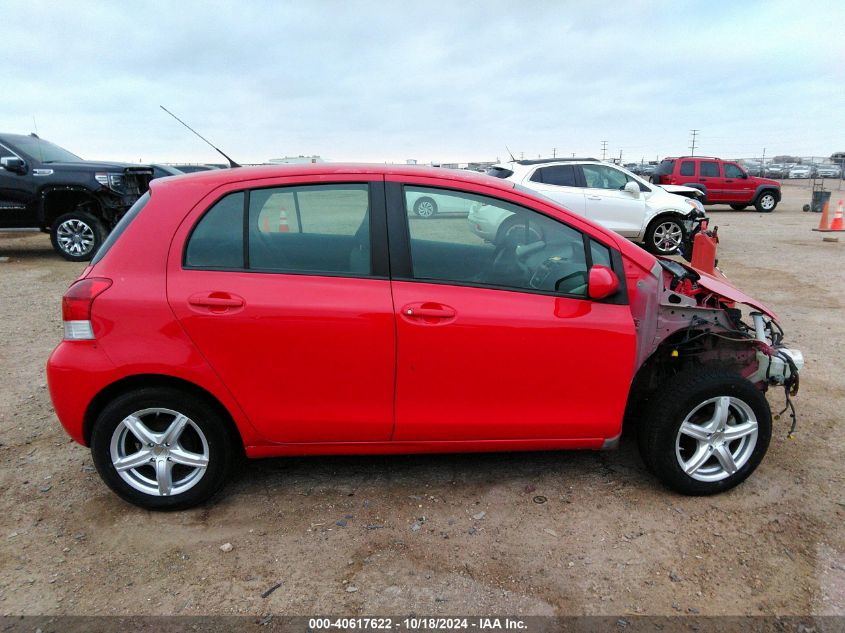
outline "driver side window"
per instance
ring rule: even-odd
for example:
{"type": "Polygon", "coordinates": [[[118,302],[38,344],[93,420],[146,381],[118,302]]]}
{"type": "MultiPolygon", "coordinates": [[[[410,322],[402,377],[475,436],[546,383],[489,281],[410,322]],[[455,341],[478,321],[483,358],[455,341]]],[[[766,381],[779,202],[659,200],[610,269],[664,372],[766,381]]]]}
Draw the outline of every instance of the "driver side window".
{"type": "Polygon", "coordinates": [[[583,233],[533,210],[484,196],[450,190],[405,186],[405,197],[414,280],[552,293],[583,297],[587,295],[587,268],[583,233]],[[430,215],[420,214],[419,210],[429,203],[433,202],[437,212],[430,215]]]}

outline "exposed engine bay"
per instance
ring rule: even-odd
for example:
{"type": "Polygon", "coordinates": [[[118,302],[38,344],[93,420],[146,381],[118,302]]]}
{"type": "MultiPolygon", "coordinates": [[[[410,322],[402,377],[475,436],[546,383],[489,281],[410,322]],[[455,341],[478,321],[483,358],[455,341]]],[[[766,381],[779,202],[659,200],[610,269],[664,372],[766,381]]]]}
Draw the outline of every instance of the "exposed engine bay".
{"type": "Polygon", "coordinates": [[[792,420],[790,434],[794,431],[796,419],[791,397],[798,392],[799,374],[804,364],[802,352],[783,346],[783,331],[772,312],[729,284],[726,279],[704,274],[673,260],[659,259],[653,271],[655,277],[652,292],[637,293],[639,299],[631,304],[642,339],[637,359],[643,369],[637,377],[635,387],[647,392],[669,373],[696,366],[719,365],[738,373],[764,391],[770,386],[784,386],[786,405],[781,414],[789,409],[792,420]],[[648,301],[649,296],[658,300],[648,301]]]}

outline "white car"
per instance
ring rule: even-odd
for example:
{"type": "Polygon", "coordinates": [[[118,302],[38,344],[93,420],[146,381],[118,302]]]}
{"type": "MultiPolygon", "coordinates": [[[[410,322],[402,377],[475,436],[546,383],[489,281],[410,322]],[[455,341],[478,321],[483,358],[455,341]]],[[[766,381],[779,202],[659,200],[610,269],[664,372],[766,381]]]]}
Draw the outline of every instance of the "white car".
{"type": "Polygon", "coordinates": [[[788,178],[808,178],[812,177],[813,173],[813,167],[806,165],[797,165],[788,170],[788,178]]]}
{"type": "Polygon", "coordinates": [[[454,196],[431,194],[417,194],[409,193],[407,202],[408,206],[415,214],[421,218],[429,218],[433,217],[439,213],[459,213],[466,214],[470,212],[473,202],[469,200],[454,196]]]}
{"type": "MultiPolygon", "coordinates": [[[[592,159],[558,159],[554,160],[525,160],[493,165],[486,174],[509,180],[551,199],[562,206],[632,240],[643,243],[646,249],[657,255],[670,255],[682,250],[688,254],[691,250],[688,245],[705,215],[704,208],[693,192],[684,187],[675,187],[673,194],[658,185],[649,183],[619,166],[592,159]]],[[[499,208],[475,205],[467,217],[472,230],[482,238],[493,243],[500,243],[509,236],[514,224],[508,220],[513,215],[499,208]]],[[[520,239],[537,239],[538,236],[516,236],[520,239]]]]}
{"type": "Polygon", "coordinates": [[[819,177],[832,178],[840,178],[842,173],[840,167],[836,165],[821,165],[817,167],[817,174],[819,177]]]}

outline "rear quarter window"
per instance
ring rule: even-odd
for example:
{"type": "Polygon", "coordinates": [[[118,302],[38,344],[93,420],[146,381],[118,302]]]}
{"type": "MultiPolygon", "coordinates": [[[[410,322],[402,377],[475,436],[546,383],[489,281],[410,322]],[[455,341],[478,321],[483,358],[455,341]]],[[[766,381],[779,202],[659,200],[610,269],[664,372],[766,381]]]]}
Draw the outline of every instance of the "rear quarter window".
{"type": "Polygon", "coordinates": [[[139,198],[119,221],[112,232],[108,236],[92,259],[89,265],[93,266],[103,259],[112,246],[117,242],[131,222],[138,216],[149,201],[151,196],[149,190],[139,198]]]}
{"type": "Polygon", "coordinates": [[[655,170],[653,174],[657,176],[662,175],[669,175],[673,173],[675,161],[670,159],[666,159],[661,161],[655,170]]]}
{"type": "Polygon", "coordinates": [[[490,176],[503,179],[507,178],[515,173],[511,170],[499,167],[489,167],[485,173],[490,176]]]}

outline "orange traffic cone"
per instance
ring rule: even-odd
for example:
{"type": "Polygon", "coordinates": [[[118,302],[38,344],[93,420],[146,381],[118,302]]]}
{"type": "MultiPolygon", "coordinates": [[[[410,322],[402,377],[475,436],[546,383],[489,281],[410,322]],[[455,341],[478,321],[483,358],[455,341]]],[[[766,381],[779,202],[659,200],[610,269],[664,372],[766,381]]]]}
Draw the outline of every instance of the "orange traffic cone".
{"type": "Polygon", "coordinates": [[[843,201],[840,199],[832,222],[829,231],[841,231],[845,230],[845,227],[843,227],[843,201]]]}
{"type": "Polygon", "coordinates": [[[288,223],[287,212],[284,208],[280,209],[279,222],[278,232],[283,233],[289,232],[290,228],[288,223]]]}
{"type": "Polygon", "coordinates": [[[825,231],[829,230],[828,223],[829,201],[826,201],[823,206],[822,214],[820,220],[818,231],[825,231]]]}

